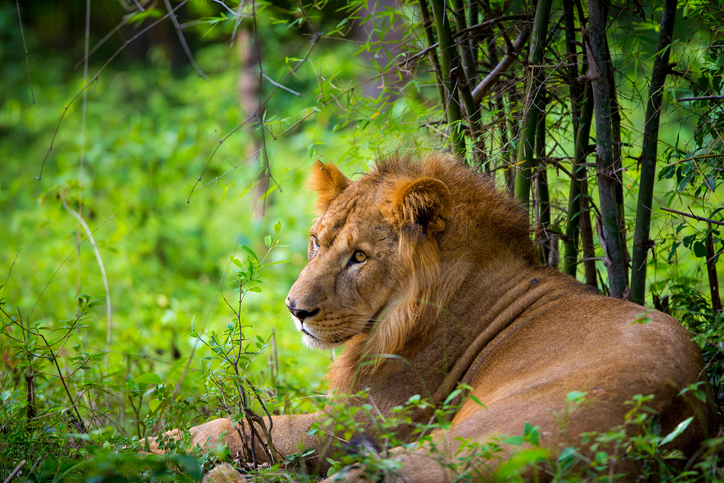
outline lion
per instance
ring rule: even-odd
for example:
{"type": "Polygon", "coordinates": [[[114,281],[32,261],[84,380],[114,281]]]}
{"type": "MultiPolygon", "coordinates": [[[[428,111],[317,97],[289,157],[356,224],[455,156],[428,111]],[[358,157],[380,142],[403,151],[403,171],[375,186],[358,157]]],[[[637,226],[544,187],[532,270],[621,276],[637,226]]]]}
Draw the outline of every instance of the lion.
{"type": "MultiPolygon", "coordinates": [[[[449,156],[437,153],[417,162],[409,155],[397,155],[377,161],[376,167],[353,182],[332,164],[314,163],[309,184],[317,194],[316,211],[319,216],[310,231],[307,264],[290,290],[285,302],[304,343],[313,349],[345,348],[326,374],[332,392],[351,394],[366,389],[378,412],[386,417],[416,394],[440,405],[460,383],[472,388],[446,430],[434,432],[432,439],[451,454],[457,454],[463,441],[482,442],[494,436],[522,434],[525,423],[539,427],[541,443],[554,456],[567,446],[581,443],[581,432],[604,432],[624,423],[628,402],[636,395],[654,395],[647,405],[658,414],[662,436],[693,415],[693,422],[667,446],[691,457],[715,428],[715,413],[701,355],[686,329],[669,316],[620,299],[610,298],[569,276],[539,264],[530,234],[528,212],[515,200],[497,191],[492,177],[475,172],[449,156]],[[573,390],[585,393],[585,404],[568,413],[566,398],[573,390]],[[698,382],[707,388],[709,400],[702,402],[684,389],[698,382]],[[566,413],[565,428],[559,419],[566,413]]],[[[308,430],[328,412],[273,416],[272,438],[277,451],[286,455],[313,448],[321,471],[326,471],[327,445],[308,430]]],[[[422,447],[414,451],[398,448],[390,452],[402,462],[399,478],[413,482],[445,482],[454,476],[422,447]]],[[[193,441],[202,445],[222,439],[233,454],[247,454],[238,428],[225,418],[191,428],[193,441]]],[[[411,437],[411,426],[401,424],[395,432],[401,441],[411,437]]],[[[360,470],[341,476],[350,482],[362,479],[360,470]]],[[[412,419],[423,424],[430,415],[421,409],[412,419]]],[[[616,470],[634,476],[636,468],[624,467],[616,470]]],[[[364,429],[374,435],[371,422],[364,429]]],[[[350,405],[366,402],[351,398],[350,405]]]]}

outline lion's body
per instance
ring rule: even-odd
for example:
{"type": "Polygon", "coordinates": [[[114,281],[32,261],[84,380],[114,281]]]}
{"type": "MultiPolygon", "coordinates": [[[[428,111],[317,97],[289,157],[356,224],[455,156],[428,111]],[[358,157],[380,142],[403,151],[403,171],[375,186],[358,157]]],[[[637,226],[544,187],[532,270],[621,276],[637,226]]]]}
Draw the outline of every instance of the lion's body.
{"type": "MultiPolygon", "coordinates": [[[[526,213],[516,202],[497,192],[491,179],[474,173],[447,157],[432,157],[419,163],[397,158],[379,163],[375,170],[353,183],[332,166],[316,163],[310,184],[318,193],[319,219],[312,229],[308,263],[286,300],[307,345],[324,348],[344,343],[346,348],[327,374],[334,391],[351,392],[366,388],[383,416],[417,393],[440,404],[461,381],[473,388],[472,393],[486,408],[469,398],[454,417],[451,429],[434,435],[454,454],[461,437],[480,442],[496,434],[522,434],[524,423],[540,426],[543,443],[554,452],[579,441],[580,432],[605,431],[624,422],[625,402],[637,394],[655,396],[647,405],[659,411],[663,435],[691,415],[696,419],[673,444],[690,456],[714,425],[713,409],[688,393],[678,395],[687,386],[705,378],[701,356],[686,330],[673,318],[655,311],[646,313],[647,323],[635,322],[646,309],[628,302],[609,298],[567,276],[537,265],[526,213]],[[586,404],[567,415],[562,433],[562,419],[567,412],[566,395],[573,391],[586,391],[586,404]]],[[[319,414],[274,417],[273,441],[282,454],[297,452],[300,446],[324,450],[317,438],[306,433],[319,414]]],[[[403,475],[411,481],[445,481],[445,472],[422,451],[405,455],[403,475]]],[[[198,443],[230,427],[226,420],[217,420],[193,429],[198,443]]],[[[237,433],[229,431],[225,440],[234,454],[242,449],[237,433]]],[[[404,439],[409,428],[401,427],[398,435],[404,439]]],[[[420,423],[430,415],[419,414],[420,423]]]]}

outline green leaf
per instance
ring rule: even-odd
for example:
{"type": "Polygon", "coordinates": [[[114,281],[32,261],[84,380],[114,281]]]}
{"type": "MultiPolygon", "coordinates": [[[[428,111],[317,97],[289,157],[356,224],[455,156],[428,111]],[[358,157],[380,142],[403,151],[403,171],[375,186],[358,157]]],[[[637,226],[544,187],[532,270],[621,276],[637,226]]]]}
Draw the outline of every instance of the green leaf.
{"type": "Polygon", "coordinates": [[[243,268],[243,264],[236,258],[232,255],[230,255],[230,261],[235,265],[241,268],[243,268]]]}
{"type": "Polygon", "coordinates": [[[678,436],[685,431],[689,424],[693,421],[694,417],[692,416],[683,421],[670,433],[657,445],[662,446],[674,440],[678,436]]]}
{"type": "Polygon", "coordinates": [[[540,439],[539,426],[532,426],[530,423],[526,422],[524,426],[524,435],[525,439],[535,446],[539,446],[540,439]]]}
{"type": "Polygon", "coordinates": [[[149,402],[149,408],[151,412],[155,412],[161,404],[161,403],[162,402],[157,399],[151,399],[149,402]]]}
{"type": "Polygon", "coordinates": [[[566,402],[579,402],[583,400],[587,393],[588,392],[575,391],[573,391],[566,394],[566,402]]]}
{"type": "Polygon", "coordinates": [[[645,325],[649,324],[652,320],[648,315],[651,311],[649,310],[635,316],[638,317],[630,324],[628,325],[630,326],[634,324],[645,325]]]}
{"type": "Polygon", "coordinates": [[[522,436],[512,436],[503,440],[503,443],[512,445],[516,446],[520,446],[521,445],[525,442],[525,438],[522,436]]]}
{"type": "Polygon", "coordinates": [[[266,235],[264,239],[265,245],[269,248],[271,248],[271,243],[272,239],[270,235],[266,235]]]}
{"type": "Polygon", "coordinates": [[[560,463],[564,462],[564,461],[572,459],[576,454],[577,452],[575,447],[571,446],[564,448],[561,452],[557,460],[560,463]]]}
{"type": "MultiPolygon", "coordinates": [[[[281,264],[288,263],[292,260],[281,260],[279,261],[278,261],[267,263],[261,266],[260,268],[281,264]]],[[[279,247],[283,247],[283,245],[276,245],[279,247]]]]}
{"type": "Polygon", "coordinates": [[[162,379],[155,373],[145,373],[133,379],[133,381],[139,384],[163,384],[162,379]]]}
{"type": "Polygon", "coordinates": [[[246,252],[257,261],[257,264],[259,262],[258,257],[255,253],[251,248],[243,244],[239,247],[246,252]]]}
{"type": "Polygon", "coordinates": [[[452,400],[459,396],[462,391],[461,389],[456,389],[450,393],[444,401],[444,405],[450,404],[452,400]]]}
{"type": "Polygon", "coordinates": [[[681,245],[681,242],[677,242],[673,243],[670,251],[667,258],[667,263],[671,263],[671,261],[673,257],[676,253],[677,248],[681,245]]]}
{"type": "Polygon", "coordinates": [[[278,220],[274,225],[274,230],[275,234],[279,235],[281,228],[281,220],[278,220]]]}
{"type": "Polygon", "coordinates": [[[260,287],[258,287],[254,286],[247,289],[247,293],[248,292],[260,293],[262,291],[260,287]]]}
{"type": "Polygon", "coordinates": [[[699,241],[696,241],[693,246],[693,249],[695,257],[699,258],[706,257],[707,253],[706,248],[703,242],[699,241]]]}
{"type": "Polygon", "coordinates": [[[485,409],[487,409],[487,407],[475,396],[471,394],[467,397],[470,399],[474,402],[480,406],[485,409]]]}

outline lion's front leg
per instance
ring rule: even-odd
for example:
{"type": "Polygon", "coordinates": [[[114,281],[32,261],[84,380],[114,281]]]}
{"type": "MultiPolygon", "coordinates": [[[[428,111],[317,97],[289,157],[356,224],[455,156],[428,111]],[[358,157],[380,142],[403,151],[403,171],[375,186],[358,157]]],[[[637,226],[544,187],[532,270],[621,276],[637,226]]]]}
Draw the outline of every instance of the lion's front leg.
{"type": "MultiPolygon", "coordinates": [[[[257,464],[270,463],[268,454],[265,448],[266,440],[262,431],[256,425],[256,434],[252,437],[248,422],[234,426],[230,420],[225,418],[221,418],[190,428],[192,446],[198,445],[205,453],[219,443],[225,444],[234,458],[239,458],[250,462],[255,458],[257,464]]],[[[294,454],[310,448],[314,450],[312,458],[316,458],[325,451],[325,443],[315,436],[306,435],[313,423],[325,416],[322,412],[302,415],[287,415],[273,416],[271,426],[267,417],[263,419],[269,430],[277,458],[294,454]]],[[[160,438],[151,438],[149,440],[150,452],[163,454],[164,450],[159,449],[160,438]]],[[[179,434],[178,430],[168,431],[164,436],[172,438],[179,434]]],[[[326,461],[322,457],[321,462],[326,461]]]]}

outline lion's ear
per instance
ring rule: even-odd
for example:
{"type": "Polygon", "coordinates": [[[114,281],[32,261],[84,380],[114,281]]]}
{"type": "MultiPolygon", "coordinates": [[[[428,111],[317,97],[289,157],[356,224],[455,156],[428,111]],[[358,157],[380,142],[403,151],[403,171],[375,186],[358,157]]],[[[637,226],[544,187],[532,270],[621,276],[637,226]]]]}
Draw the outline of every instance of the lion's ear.
{"type": "Polygon", "coordinates": [[[309,180],[309,185],[310,189],[317,192],[317,199],[315,205],[316,212],[321,215],[326,211],[334,199],[344,192],[348,186],[352,185],[352,181],[348,178],[335,166],[331,164],[324,165],[321,161],[315,161],[309,180]]]}
{"type": "Polygon", "coordinates": [[[401,180],[394,185],[389,195],[386,218],[398,229],[406,225],[418,225],[427,236],[432,236],[445,229],[445,219],[451,217],[452,207],[450,192],[447,186],[440,180],[429,177],[424,177],[413,180],[401,180]]]}

